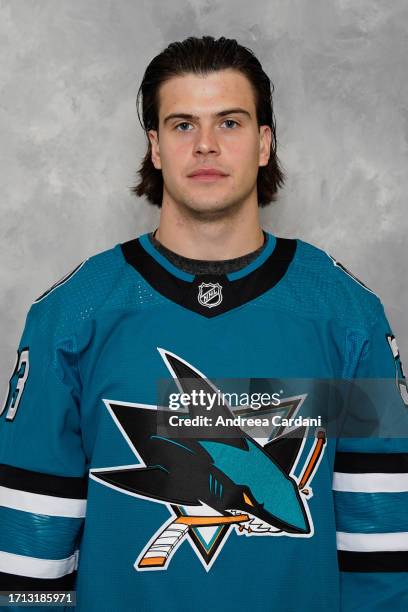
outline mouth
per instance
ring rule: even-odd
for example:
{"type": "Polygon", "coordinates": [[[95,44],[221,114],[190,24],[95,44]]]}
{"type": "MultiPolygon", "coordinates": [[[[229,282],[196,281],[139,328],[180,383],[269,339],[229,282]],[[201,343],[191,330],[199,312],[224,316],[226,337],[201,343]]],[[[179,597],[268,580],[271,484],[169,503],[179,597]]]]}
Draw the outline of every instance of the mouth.
{"type": "Polygon", "coordinates": [[[202,173],[204,174],[199,174],[191,175],[187,178],[189,178],[196,181],[205,182],[212,182],[227,178],[227,175],[220,174],[214,173],[205,173],[207,174],[202,173]]]}
{"type": "MultiPolygon", "coordinates": [[[[249,520],[244,523],[242,523],[236,528],[241,532],[248,531],[248,534],[252,533],[276,533],[281,531],[281,530],[273,526],[263,522],[257,517],[245,510],[245,514],[249,515],[249,520]]],[[[233,515],[237,515],[242,514],[243,510],[231,509],[226,510],[233,515]]]]}

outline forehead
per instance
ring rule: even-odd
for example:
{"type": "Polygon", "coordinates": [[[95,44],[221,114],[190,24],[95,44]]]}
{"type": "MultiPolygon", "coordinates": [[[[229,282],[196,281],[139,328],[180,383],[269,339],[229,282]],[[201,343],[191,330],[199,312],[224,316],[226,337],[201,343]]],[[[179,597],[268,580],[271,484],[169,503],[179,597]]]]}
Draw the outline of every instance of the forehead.
{"type": "Polygon", "coordinates": [[[204,115],[219,111],[225,108],[241,107],[247,109],[253,117],[255,113],[255,100],[251,84],[245,75],[238,71],[229,69],[220,71],[212,72],[205,76],[193,74],[187,74],[180,76],[172,77],[160,86],[159,93],[159,112],[160,118],[172,112],[180,112],[193,113],[197,115],[204,115]]]}

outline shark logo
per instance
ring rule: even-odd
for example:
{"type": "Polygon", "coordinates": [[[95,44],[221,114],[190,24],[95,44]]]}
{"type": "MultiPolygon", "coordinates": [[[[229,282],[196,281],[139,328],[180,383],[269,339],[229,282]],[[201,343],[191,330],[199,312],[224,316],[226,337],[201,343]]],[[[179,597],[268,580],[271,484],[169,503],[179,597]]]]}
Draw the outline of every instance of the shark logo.
{"type": "MultiPolygon", "coordinates": [[[[153,535],[134,563],[136,571],[165,570],[180,545],[187,539],[206,570],[210,569],[231,533],[249,536],[271,536],[312,537],[314,529],[307,501],[313,494],[309,484],[322,458],[326,441],[324,429],[318,430],[301,476],[297,478],[293,473],[305,444],[307,427],[298,427],[272,439],[254,439],[240,427],[228,426],[228,437],[223,437],[223,428],[217,428],[217,437],[178,439],[157,435],[157,417],[160,406],[104,400],[106,408],[140,463],[133,465],[90,469],[90,477],[97,482],[126,494],[164,504],[168,507],[171,517],[153,535]]],[[[194,389],[213,393],[219,391],[200,371],[174,353],[157,348],[181,393],[190,392],[194,389]]],[[[224,400],[213,408],[217,416],[234,417],[229,404],[224,400]]],[[[286,403],[299,406],[305,396],[297,396],[286,403]]]]}

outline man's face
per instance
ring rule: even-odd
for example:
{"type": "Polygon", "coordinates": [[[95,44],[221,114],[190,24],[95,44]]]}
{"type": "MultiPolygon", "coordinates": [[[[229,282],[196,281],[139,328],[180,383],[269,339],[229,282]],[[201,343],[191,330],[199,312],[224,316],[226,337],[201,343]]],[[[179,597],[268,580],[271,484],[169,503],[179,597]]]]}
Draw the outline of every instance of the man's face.
{"type": "Polygon", "coordinates": [[[162,170],[164,186],[164,200],[178,204],[201,216],[207,213],[214,215],[256,200],[256,183],[259,166],[267,165],[270,153],[271,133],[269,126],[258,127],[256,118],[255,99],[248,79],[238,71],[229,69],[202,76],[188,74],[172,78],[162,85],[159,91],[159,131],[149,130],[149,136],[152,147],[152,161],[155,167],[162,170]],[[192,177],[192,173],[203,168],[213,168],[225,174],[221,176],[192,177]]]}

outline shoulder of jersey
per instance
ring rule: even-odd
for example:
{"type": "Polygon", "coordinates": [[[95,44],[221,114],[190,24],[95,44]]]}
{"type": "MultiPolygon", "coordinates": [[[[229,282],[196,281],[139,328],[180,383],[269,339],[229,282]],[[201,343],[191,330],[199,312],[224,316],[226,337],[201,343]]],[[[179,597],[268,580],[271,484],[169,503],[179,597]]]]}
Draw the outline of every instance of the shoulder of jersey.
{"type": "Polygon", "coordinates": [[[299,269],[298,277],[306,278],[304,285],[306,292],[308,285],[315,295],[321,308],[332,312],[346,324],[365,327],[370,326],[376,321],[381,312],[383,307],[379,296],[334,256],[313,244],[297,238],[297,247],[298,255],[296,259],[299,269]]]}
{"type": "Polygon", "coordinates": [[[59,320],[65,323],[65,327],[69,327],[69,322],[81,321],[90,318],[100,306],[104,304],[118,283],[126,263],[121,253],[119,244],[106,250],[91,256],[77,265],[38,297],[31,306],[30,311],[42,320],[46,319],[59,320]]]}

